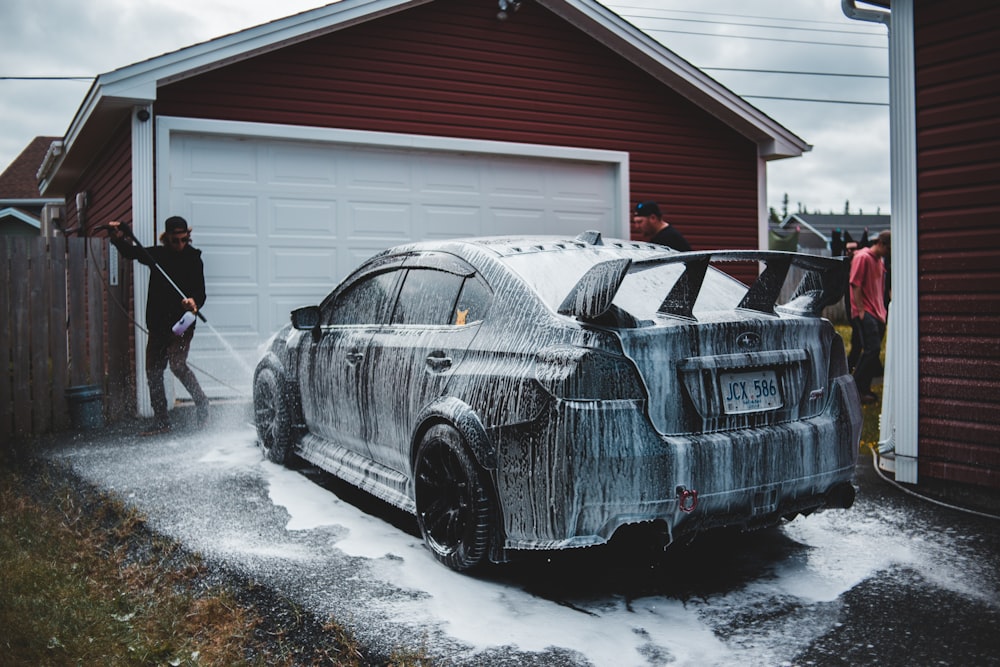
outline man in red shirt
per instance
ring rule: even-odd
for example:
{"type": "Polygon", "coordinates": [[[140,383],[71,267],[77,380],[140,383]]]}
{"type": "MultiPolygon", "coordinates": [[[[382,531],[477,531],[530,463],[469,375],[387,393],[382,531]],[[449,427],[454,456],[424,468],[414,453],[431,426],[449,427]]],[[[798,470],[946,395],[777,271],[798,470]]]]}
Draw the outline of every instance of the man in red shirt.
{"type": "Polygon", "coordinates": [[[880,232],[875,243],[856,252],[851,263],[850,279],[852,324],[860,330],[862,351],[854,376],[863,403],[875,403],[879,398],[870,390],[873,378],[883,373],[880,358],[881,345],[885,330],[887,314],[884,290],[886,270],[883,259],[890,254],[891,235],[889,230],[880,232]]]}

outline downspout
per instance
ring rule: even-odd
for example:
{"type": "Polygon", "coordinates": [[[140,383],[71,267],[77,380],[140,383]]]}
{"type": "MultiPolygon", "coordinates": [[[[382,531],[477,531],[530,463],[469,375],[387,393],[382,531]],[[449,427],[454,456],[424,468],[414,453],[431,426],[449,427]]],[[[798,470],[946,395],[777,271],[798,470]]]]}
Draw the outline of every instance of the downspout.
{"type": "Polygon", "coordinates": [[[852,19],[886,24],[889,35],[890,122],[891,179],[892,277],[893,292],[886,348],[886,368],[879,442],[879,466],[895,474],[896,481],[916,484],[918,471],[919,413],[918,261],[914,25],[913,0],[893,0],[891,11],[858,8],[853,0],[841,0],[843,14],[852,19]]]}
{"type": "MultiPolygon", "coordinates": [[[[133,108],[131,116],[132,180],[132,227],[138,241],[144,246],[155,245],[154,202],[154,124],[151,120],[151,105],[138,105],[133,108]]],[[[144,321],[141,314],[145,313],[150,271],[136,269],[133,273],[133,297],[136,316],[135,331],[136,396],[138,413],[147,417],[153,414],[146,376],[145,350],[148,336],[139,322],[144,321]]],[[[164,379],[166,388],[169,393],[173,384],[164,379]]]]}

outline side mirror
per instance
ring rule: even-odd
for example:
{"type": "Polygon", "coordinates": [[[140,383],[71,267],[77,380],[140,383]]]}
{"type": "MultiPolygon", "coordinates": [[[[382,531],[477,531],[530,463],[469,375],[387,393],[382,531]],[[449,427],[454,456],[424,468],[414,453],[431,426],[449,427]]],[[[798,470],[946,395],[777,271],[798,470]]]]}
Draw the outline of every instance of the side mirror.
{"type": "Polygon", "coordinates": [[[307,306],[296,309],[291,312],[291,322],[294,329],[312,332],[314,339],[318,337],[319,333],[320,319],[320,310],[318,306],[307,306]]]}

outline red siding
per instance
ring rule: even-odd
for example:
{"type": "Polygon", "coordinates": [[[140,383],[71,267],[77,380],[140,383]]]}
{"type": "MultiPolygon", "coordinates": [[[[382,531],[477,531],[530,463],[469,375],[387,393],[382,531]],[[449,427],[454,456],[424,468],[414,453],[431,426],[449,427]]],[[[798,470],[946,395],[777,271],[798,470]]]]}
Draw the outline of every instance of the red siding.
{"type": "Polygon", "coordinates": [[[86,213],[86,225],[88,230],[112,220],[132,221],[132,191],[131,130],[129,117],[126,113],[122,122],[108,138],[103,150],[97,154],[67,197],[66,207],[67,225],[74,228],[79,220],[75,199],[75,193],[88,192],[89,204],[86,213]]]}
{"type": "MultiPolygon", "coordinates": [[[[68,226],[75,227],[79,220],[74,193],[88,192],[89,202],[85,217],[88,231],[111,220],[132,221],[132,191],[131,128],[129,116],[125,111],[122,121],[108,137],[108,141],[67,196],[66,209],[68,226]]],[[[109,305],[102,316],[104,366],[107,376],[103,384],[107,414],[113,419],[134,413],[135,405],[133,330],[128,313],[109,305]]],[[[107,287],[111,292],[111,303],[122,303],[131,311],[131,268],[129,262],[121,262],[118,287],[107,287]]],[[[106,233],[102,232],[94,235],[104,237],[106,233]]]]}
{"type": "Polygon", "coordinates": [[[920,477],[1000,487],[1000,224],[1000,119],[995,112],[1000,106],[1000,6],[991,0],[962,2],[960,12],[950,3],[918,0],[916,7],[916,77],[917,95],[920,394],[920,477]]]}
{"type": "Polygon", "coordinates": [[[673,222],[697,248],[757,248],[756,145],[538,5],[526,3],[506,22],[497,21],[495,0],[442,0],[241,62],[161,88],[155,108],[158,114],[434,135],[628,151],[630,155],[632,199],[657,199],[673,222]]]}

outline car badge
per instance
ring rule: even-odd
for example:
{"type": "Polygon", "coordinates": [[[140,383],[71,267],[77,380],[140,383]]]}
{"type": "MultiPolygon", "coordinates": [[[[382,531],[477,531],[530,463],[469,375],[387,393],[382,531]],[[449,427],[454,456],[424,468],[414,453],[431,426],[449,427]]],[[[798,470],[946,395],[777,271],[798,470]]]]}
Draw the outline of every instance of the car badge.
{"type": "Polygon", "coordinates": [[[736,343],[739,348],[743,350],[749,350],[757,348],[760,346],[761,342],[760,336],[758,334],[751,332],[746,332],[739,335],[736,340],[736,343]]]}

